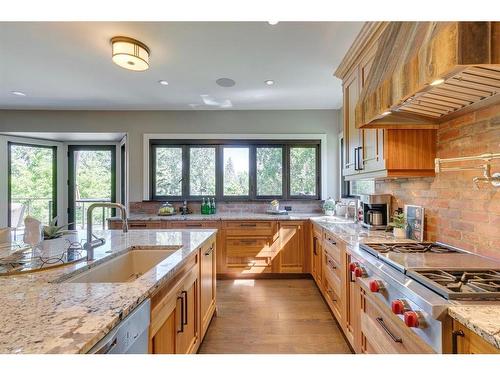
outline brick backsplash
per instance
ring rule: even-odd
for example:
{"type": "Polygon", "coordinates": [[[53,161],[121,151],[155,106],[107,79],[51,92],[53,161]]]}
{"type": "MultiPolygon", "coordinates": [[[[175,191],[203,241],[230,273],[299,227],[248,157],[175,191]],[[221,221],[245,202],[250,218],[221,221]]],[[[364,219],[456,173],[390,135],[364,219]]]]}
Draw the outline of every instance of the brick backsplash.
{"type": "MultiPolygon", "coordinates": [[[[216,202],[218,213],[265,213],[268,208],[269,202],[216,202]]],[[[300,213],[318,213],[322,212],[322,201],[314,200],[316,201],[280,201],[280,207],[289,206],[293,207],[291,212],[300,213]]],[[[142,202],[130,202],[130,210],[131,214],[155,214],[163,202],[149,201],[144,201],[142,202]]],[[[189,209],[194,213],[199,213],[200,211],[201,202],[188,202],[189,209]]],[[[179,202],[171,202],[177,211],[183,204],[179,202]]]]}
{"type": "MultiPolygon", "coordinates": [[[[433,178],[419,178],[376,181],[376,193],[389,193],[393,195],[393,208],[402,207],[407,203],[425,207],[425,238],[430,241],[439,241],[474,252],[500,259],[500,188],[495,188],[489,184],[481,184],[479,189],[475,189],[472,182],[473,177],[481,175],[483,171],[441,172],[433,178]]],[[[438,132],[438,140],[437,157],[442,158],[477,155],[489,152],[500,152],[500,104],[479,111],[467,114],[440,125],[438,132]]],[[[492,167],[492,172],[500,172],[500,162],[492,167]]],[[[481,162],[470,163],[466,165],[479,165],[481,162]]]]}

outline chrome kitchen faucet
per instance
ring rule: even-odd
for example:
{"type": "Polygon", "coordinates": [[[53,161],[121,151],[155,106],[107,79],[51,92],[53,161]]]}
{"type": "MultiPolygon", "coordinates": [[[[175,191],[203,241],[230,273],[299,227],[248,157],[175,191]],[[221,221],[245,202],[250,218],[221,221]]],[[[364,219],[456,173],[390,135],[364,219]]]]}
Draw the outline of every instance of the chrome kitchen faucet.
{"type": "Polygon", "coordinates": [[[125,206],[121,204],[117,203],[94,203],[88,207],[87,214],[87,236],[86,241],[84,248],[87,252],[87,261],[90,261],[94,259],[94,248],[104,245],[105,242],[105,238],[99,238],[92,233],[92,214],[94,209],[99,207],[110,208],[115,208],[120,209],[121,213],[122,225],[123,233],[128,233],[128,223],[127,210],[125,206]],[[94,236],[96,240],[92,240],[94,236]]]}

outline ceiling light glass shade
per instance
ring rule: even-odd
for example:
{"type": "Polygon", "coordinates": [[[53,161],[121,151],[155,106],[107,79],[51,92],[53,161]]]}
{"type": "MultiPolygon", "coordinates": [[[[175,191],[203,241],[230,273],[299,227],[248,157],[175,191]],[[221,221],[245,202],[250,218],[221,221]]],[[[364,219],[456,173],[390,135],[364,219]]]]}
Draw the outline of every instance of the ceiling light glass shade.
{"type": "Polygon", "coordinates": [[[148,47],[143,43],[134,39],[126,37],[115,37],[111,39],[112,47],[112,59],[114,63],[123,68],[135,71],[143,71],[149,69],[149,59],[150,51],[148,47]]]}

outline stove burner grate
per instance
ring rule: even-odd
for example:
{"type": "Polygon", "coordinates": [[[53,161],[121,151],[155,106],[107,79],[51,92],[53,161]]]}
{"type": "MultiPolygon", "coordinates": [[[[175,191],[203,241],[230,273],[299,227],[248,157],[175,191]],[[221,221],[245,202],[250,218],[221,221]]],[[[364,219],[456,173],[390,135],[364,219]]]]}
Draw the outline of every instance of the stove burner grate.
{"type": "Polygon", "coordinates": [[[461,251],[435,243],[374,243],[372,244],[362,244],[361,247],[367,251],[375,255],[379,254],[383,254],[391,252],[394,253],[435,253],[439,254],[450,253],[457,253],[461,251]]]}

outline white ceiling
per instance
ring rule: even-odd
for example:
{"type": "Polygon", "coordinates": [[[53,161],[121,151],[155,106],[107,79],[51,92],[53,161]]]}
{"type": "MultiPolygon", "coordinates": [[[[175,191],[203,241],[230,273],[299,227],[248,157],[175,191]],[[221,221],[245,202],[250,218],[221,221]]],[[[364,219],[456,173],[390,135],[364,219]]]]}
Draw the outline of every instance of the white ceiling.
{"type": "Polygon", "coordinates": [[[341,82],[332,75],[362,26],[363,22],[282,22],[272,26],[265,22],[53,22],[38,23],[2,22],[0,29],[0,109],[67,109],[144,110],[242,109],[334,109],[342,106],[341,82]],[[133,37],[147,44],[151,48],[150,69],[144,72],[129,71],[112,64],[110,38],[119,35],[133,37]],[[235,87],[225,88],[216,85],[215,79],[227,77],[236,81],[235,87]],[[13,96],[10,91],[26,92],[26,97],[13,96]],[[273,87],[263,84],[268,78],[277,82],[273,87]],[[157,80],[168,80],[169,86],[159,85],[157,80]]]}

